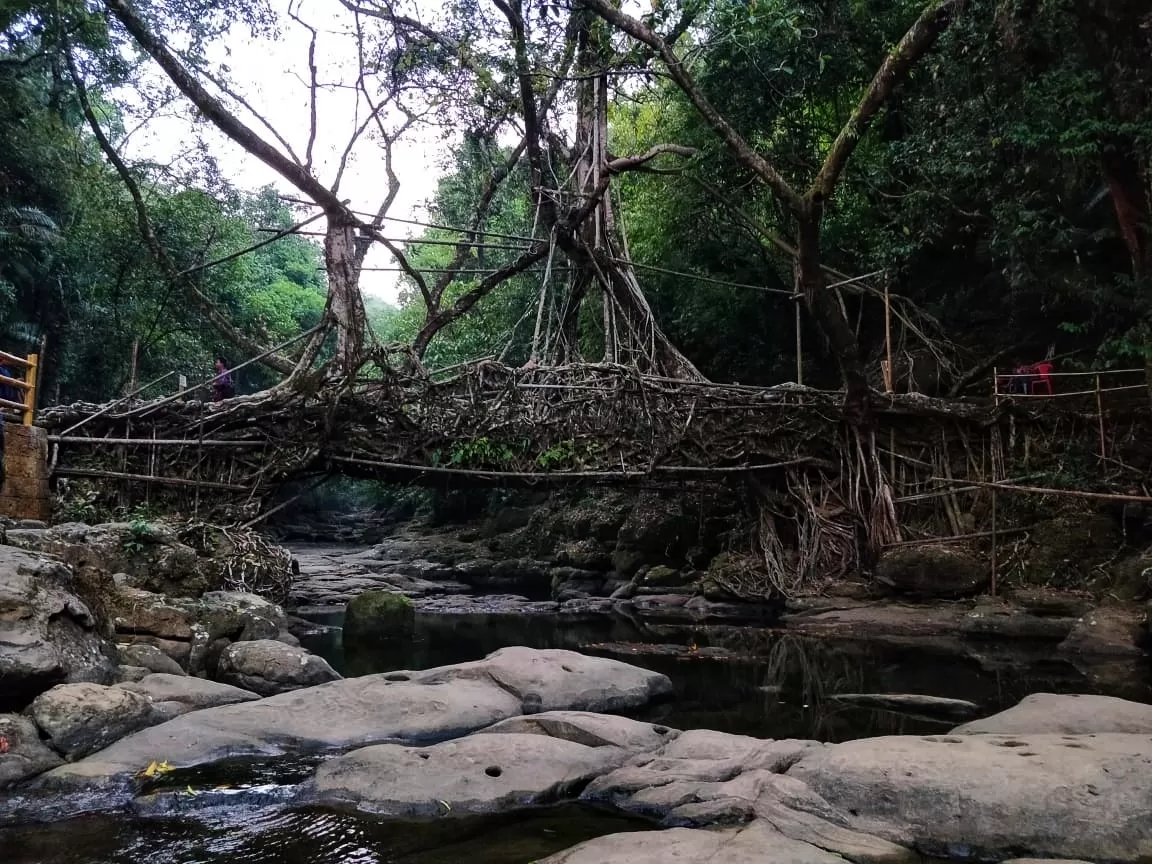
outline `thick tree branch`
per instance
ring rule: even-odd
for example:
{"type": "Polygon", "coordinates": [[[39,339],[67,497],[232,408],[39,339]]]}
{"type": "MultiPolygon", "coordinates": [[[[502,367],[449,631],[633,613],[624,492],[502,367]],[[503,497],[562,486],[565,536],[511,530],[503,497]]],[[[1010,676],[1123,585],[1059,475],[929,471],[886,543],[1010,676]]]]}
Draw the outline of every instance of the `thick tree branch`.
{"type": "Polygon", "coordinates": [[[176,85],[208,119],[230,138],[274,170],[330,213],[345,213],[347,209],[337,197],[304,168],[272,146],[232,113],[194,78],[166,45],[153,34],[146,23],[126,0],[105,0],[105,5],[127,30],[144,51],[156,61],[176,85]]]}
{"type": "Polygon", "coordinates": [[[582,4],[619,29],[654,50],[664,63],[673,79],[701,116],[726,143],[741,163],[771,188],[775,194],[795,212],[799,213],[804,209],[801,197],[769,162],[759,155],[710,102],[684,67],[668,43],[644,23],[620,11],[608,0],[579,0],[582,4]]]}
{"type": "Polygon", "coordinates": [[[250,356],[268,354],[260,361],[265,365],[283,374],[292,374],[295,364],[279,354],[267,353],[268,349],[240,331],[217,309],[215,305],[188,277],[187,273],[180,273],[157,236],[150,220],[141,190],[133,175],[100,126],[87,94],[87,90],[70,50],[66,47],[65,56],[82,112],[100,148],[121,178],[133,202],[139,232],[157,264],[168,279],[179,285],[194,306],[201,310],[215,328],[223,337],[250,356]]]}
{"type": "Polygon", "coordinates": [[[807,194],[808,198],[824,200],[831,197],[839,177],[860,140],[867,131],[872,121],[896,87],[906,79],[912,67],[934,44],[939,35],[947,28],[962,0],[932,0],[894,48],[889,53],[876,73],[851,116],[834,141],[821,169],[807,194]]]}
{"type": "Polygon", "coordinates": [[[695,156],[699,152],[694,148],[673,144],[657,144],[644,153],[627,157],[617,157],[608,162],[606,166],[609,172],[618,173],[639,169],[655,158],[663,154],[672,154],[688,158],[695,156]]]}

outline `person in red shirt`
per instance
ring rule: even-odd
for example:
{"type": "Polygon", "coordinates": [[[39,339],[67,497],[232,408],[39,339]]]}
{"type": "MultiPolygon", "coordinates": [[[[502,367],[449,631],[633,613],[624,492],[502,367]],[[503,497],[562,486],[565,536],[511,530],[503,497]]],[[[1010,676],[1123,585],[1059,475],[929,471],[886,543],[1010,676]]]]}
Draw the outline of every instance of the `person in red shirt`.
{"type": "Polygon", "coordinates": [[[1054,366],[1050,361],[1046,360],[1034,364],[1031,368],[1036,377],[1032,379],[1032,392],[1037,394],[1042,393],[1049,395],[1053,395],[1051,376],[1054,366]]]}

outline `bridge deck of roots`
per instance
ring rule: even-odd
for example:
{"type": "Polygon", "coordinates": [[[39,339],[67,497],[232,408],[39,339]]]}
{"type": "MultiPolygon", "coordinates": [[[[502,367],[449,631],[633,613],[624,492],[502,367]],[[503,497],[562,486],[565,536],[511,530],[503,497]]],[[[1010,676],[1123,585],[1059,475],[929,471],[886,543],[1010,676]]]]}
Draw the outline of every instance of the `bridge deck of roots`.
{"type": "Polygon", "coordinates": [[[217,403],[163,400],[116,407],[80,404],[46,410],[41,421],[53,435],[52,467],[57,476],[121,481],[135,498],[180,500],[183,506],[237,522],[257,516],[286,482],[335,474],[400,482],[443,483],[447,477],[473,484],[597,483],[694,484],[740,480],[759,502],[758,556],[765,560],[775,590],[788,590],[856,567],[876,550],[941,519],[956,522],[946,490],[958,483],[1003,482],[1026,468],[1042,472],[1084,450],[1090,454],[1107,423],[1114,457],[1139,442],[1138,429],[1148,405],[1146,396],[1098,411],[1095,403],[1051,405],[933,399],[914,394],[874,394],[875,423],[863,432],[842,422],[841,394],[788,385],[755,387],[645,376],[628,367],[594,364],[519,369],[488,362],[462,367],[444,381],[389,373],[378,379],[278,389],[217,403]]]}

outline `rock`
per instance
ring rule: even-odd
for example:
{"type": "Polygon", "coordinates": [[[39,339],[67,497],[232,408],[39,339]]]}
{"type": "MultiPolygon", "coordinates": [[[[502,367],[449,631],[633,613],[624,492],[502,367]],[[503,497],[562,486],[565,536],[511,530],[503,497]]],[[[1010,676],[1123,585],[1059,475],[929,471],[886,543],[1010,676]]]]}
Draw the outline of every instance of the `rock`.
{"type": "Polygon", "coordinates": [[[667,677],[611,660],[592,658],[557,650],[505,649],[482,661],[420,672],[388,673],[336,681],[251,702],[196,711],[128,737],[97,754],[49,773],[40,781],[47,788],[70,790],[114,786],[117,780],[140,770],[159,754],[175,767],[201,765],[227,758],[341,750],[386,742],[425,745],[468,734],[519,714],[533,692],[546,706],[574,710],[598,701],[624,710],[642,707],[653,695],[663,694],[671,687],[667,677]],[[512,650],[515,664],[505,654],[512,650]]]}
{"type": "MultiPolygon", "coordinates": [[[[676,809],[697,802],[724,800],[739,814],[750,814],[753,805],[763,792],[765,783],[776,783],[774,775],[787,769],[809,751],[826,746],[817,742],[792,740],[772,741],[705,730],[691,730],[682,733],[654,754],[638,759],[593,781],[581,796],[584,800],[656,819],[683,819],[686,814],[676,809]]],[[[812,807],[827,816],[832,810],[826,804],[822,810],[812,807]]],[[[719,813],[712,813],[709,819],[720,820],[719,813]]],[[[735,821],[735,816],[725,816],[722,821],[735,821]]]]}
{"type": "Polygon", "coordinates": [[[346,611],[344,625],[344,639],[350,640],[380,641],[411,638],[415,625],[415,610],[411,600],[402,594],[379,590],[369,590],[358,595],[349,602],[346,611]]]}
{"type": "Polygon", "coordinates": [[[980,707],[970,701],[917,694],[835,694],[827,697],[832,701],[864,708],[871,708],[938,719],[958,720],[972,717],[980,712],[980,707]]]}
{"type": "Polygon", "coordinates": [[[1067,637],[1059,647],[1059,651],[1080,656],[1099,656],[1140,657],[1144,653],[1138,643],[1142,639],[1145,617],[1142,612],[1134,608],[1115,606],[1106,606],[1089,611],[1078,620],[1067,637]]]}
{"type": "Polygon", "coordinates": [[[52,747],[72,760],[88,755],[152,723],[151,703],[148,698],[121,688],[88,683],[61,684],[37,697],[30,710],[37,726],[48,738],[52,747]]]}
{"type": "Polygon", "coordinates": [[[882,553],[876,567],[876,579],[898,593],[921,599],[952,599],[974,595],[982,589],[990,578],[990,570],[987,564],[962,547],[946,544],[934,545],[921,545],[890,548],[882,553]]]}
{"type": "Polygon", "coordinates": [[[613,557],[613,569],[624,578],[634,575],[642,564],[660,564],[681,565],[688,550],[696,543],[700,530],[699,521],[679,502],[653,492],[642,492],[635,498],[633,506],[619,531],[613,557]]]}
{"type": "Polygon", "coordinates": [[[136,682],[123,683],[117,686],[146,697],[155,703],[164,702],[180,708],[173,716],[191,711],[257,700],[261,697],[254,692],[225,684],[182,675],[154,673],[136,682]]]}
{"type": "Polygon", "coordinates": [[[119,683],[136,682],[153,673],[145,667],[120,665],[116,670],[115,682],[119,683]]]}
{"type": "Polygon", "coordinates": [[[225,683],[266,696],[338,680],[342,677],[323,659],[301,648],[293,647],[273,639],[231,643],[219,657],[218,678],[225,683]]]}
{"type": "Polygon", "coordinates": [[[855,826],[890,840],[907,840],[928,856],[1006,857],[1010,854],[1139,862],[1152,854],[1152,825],[1148,803],[1152,798],[1152,739],[1148,735],[1102,734],[1090,736],[1029,734],[1014,737],[987,735],[945,736],[898,736],[853,741],[810,752],[789,770],[789,776],[802,780],[834,806],[853,814],[855,826]]]}
{"type": "Polygon", "coordinates": [[[422,749],[386,744],[365,748],[323,763],[303,791],[304,800],[327,806],[345,807],[382,816],[398,818],[458,817],[501,812],[554,803],[573,796],[589,779],[628,759],[628,752],[613,746],[593,747],[543,735],[506,733],[491,735],[476,735],[422,749]]]}
{"type": "Polygon", "coordinates": [[[684,585],[686,581],[680,570],[664,565],[657,565],[648,569],[641,580],[641,584],[650,587],[678,587],[684,585]]]}
{"type": "Polygon", "coordinates": [[[16,542],[22,547],[52,553],[79,571],[93,570],[108,574],[123,573],[129,586],[176,597],[195,597],[239,582],[278,599],[284,599],[291,576],[290,568],[291,556],[280,547],[270,546],[252,532],[227,531],[205,524],[193,524],[180,529],[161,522],[134,521],[130,523],[108,523],[92,526],[81,523],[65,523],[46,530],[29,530],[17,532],[16,542]]]}
{"type": "Polygon", "coordinates": [[[1004,596],[1027,611],[1039,615],[1051,615],[1072,618],[1078,618],[1091,609],[1091,598],[1082,593],[1058,592],[1041,588],[1024,586],[1005,591],[1004,596]]]}
{"type": "Polygon", "coordinates": [[[571,849],[541,860],[538,864],[680,864],[843,864],[844,859],[806,843],[790,840],[763,820],[757,820],[744,827],[720,831],[676,828],[654,832],[637,832],[608,835],[584,842],[571,849]]]}
{"type": "Polygon", "coordinates": [[[0,741],[4,741],[4,747],[0,749],[0,790],[13,784],[61,765],[64,760],[40,740],[39,733],[32,721],[26,717],[10,714],[0,714],[0,741]]]}
{"type": "Polygon", "coordinates": [[[121,664],[143,667],[151,672],[175,675],[182,675],[186,674],[180,665],[154,645],[143,643],[117,645],[117,648],[121,664]]]}
{"type": "Polygon", "coordinates": [[[522,700],[533,692],[540,696],[540,711],[569,710],[604,712],[619,712],[640,706],[674,691],[667,676],[615,661],[592,657],[570,651],[553,649],[539,650],[521,647],[509,647],[493,653],[483,660],[417,673],[423,683],[445,683],[462,679],[489,678],[522,700]]]}
{"type": "Polygon", "coordinates": [[[172,598],[132,588],[121,588],[115,600],[115,624],[118,635],[125,641],[153,645],[192,675],[215,674],[217,659],[231,641],[275,639],[285,627],[286,617],[280,607],[258,596],[242,592],[220,591],[207,592],[200,598],[172,598]]]}
{"type": "Polygon", "coordinates": [[[532,734],[553,737],[590,747],[617,747],[633,753],[644,752],[660,747],[677,737],[680,733],[667,727],[638,721],[623,717],[581,711],[550,711],[529,716],[514,717],[482,730],[479,734],[532,734]]]}
{"type": "Polygon", "coordinates": [[[87,606],[74,592],[74,575],[64,564],[7,546],[0,546],[0,710],[22,708],[37,695],[58,682],[107,682],[113,679],[112,649],[99,635],[97,622],[87,606]]]}
{"type": "Polygon", "coordinates": [[[967,723],[955,728],[951,734],[972,735],[976,734],[1021,735],[1033,733],[1045,733],[1071,735],[1106,733],[1122,733],[1152,735],[1152,706],[1112,697],[1095,695],[1067,695],[1038,693],[1029,695],[1016,705],[992,716],[967,723]]]}

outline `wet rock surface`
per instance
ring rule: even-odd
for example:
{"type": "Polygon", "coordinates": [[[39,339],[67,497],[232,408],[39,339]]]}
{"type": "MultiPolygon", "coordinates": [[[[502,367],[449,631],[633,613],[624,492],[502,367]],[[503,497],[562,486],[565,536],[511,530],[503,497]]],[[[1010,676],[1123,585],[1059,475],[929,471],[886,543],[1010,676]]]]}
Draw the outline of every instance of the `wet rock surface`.
{"type": "Polygon", "coordinates": [[[160,673],[152,673],[135,682],[120,683],[117,687],[142,695],[151,700],[154,706],[169,715],[168,719],[192,711],[232,704],[254,701],[261,697],[257,693],[230,685],[189,676],[160,673]]]}
{"type": "Polygon", "coordinates": [[[98,623],[88,606],[74,593],[74,578],[71,570],[60,562],[8,546],[0,546],[0,710],[22,708],[35,696],[58,682],[110,682],[113,678],[113,650],[98,632],[98,623]]]}
{"type": "Polygon", "coordinates": [[[41,777],[41,787],[62,790],[107,787],[145,767],[160,753],[174,768],[201,765],[236,756],[265,756],[344,749],[384,742],[431,743],[456,737],[528,711],[555,708],[612,711],[638,708],[672,689],[667,677],[612,660],[588,657],[567,651],[513,648],[499,651],[484,660],[420,672],[396,672],[342,680],[249,702],[196,711],[126,737],[100,752],[41,777]]]}
{"type": "Polygon", "coordinates": [[[151,700],[145,696],[115,686],[111,687],[88,683],[61,684],[37,697],[31,708],[32,717],[53,748],[72,760],[88,755],[129,734],[152,724],[154,720],[151,700]]]}
{"type": "Polygon", "coordinates": [[[964,724],[955,728],[952,734],[996,734],[1003,735],[1033,733],[1073,735],[1088,735],[1102,733],[1119,733],[1152,736],[1152,705],[1132,702],[1114,697],[1094,695],[1061,695],[1045,693],[1036,693],[1026,697],[1015,706],[991,716],[964,724]]]}
{"type": "Polygon", "coordinates": [[[303,649],[272,640],[238,641],[224,649],[219,658],[217,676],[224,683],[265,696],[274,695],[339,680],[341,676],[323,659],[303,649]]]}
{"type": "Polygon", "coordinates": [[[0,790],[33,776],[61,765],[64,759],[41,740],[39,730],[29,717],[11,714],[0,714],[0,737],[6,744],[4,752],[0,752],[0,790]]]}

